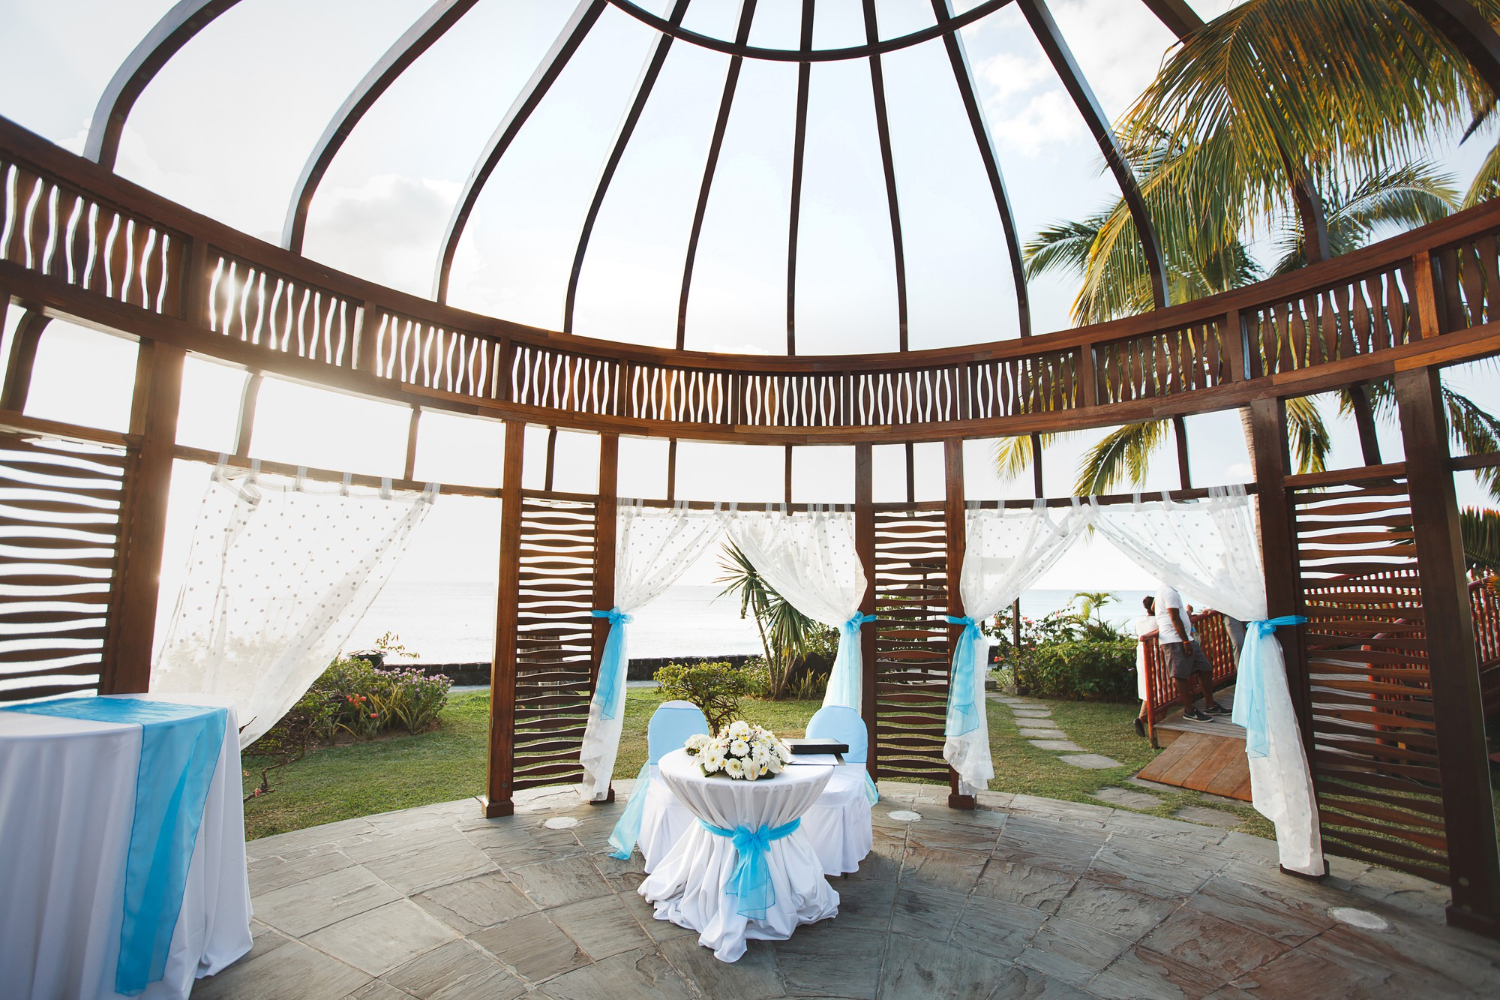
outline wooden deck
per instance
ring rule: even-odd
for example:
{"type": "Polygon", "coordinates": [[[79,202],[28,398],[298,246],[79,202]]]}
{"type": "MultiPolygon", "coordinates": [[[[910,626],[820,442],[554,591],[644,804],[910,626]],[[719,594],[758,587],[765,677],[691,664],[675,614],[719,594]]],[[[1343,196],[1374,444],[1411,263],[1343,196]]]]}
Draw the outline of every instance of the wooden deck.
{"type": "MultiPolygon", "coordinates": [[[[1180,711],[1156,724],[1155,733],[1158,741],[1165,749],[1154,761],[1139,773],[1140,778],[1178,787],[1211,793],[1248,802],[1251,798],[1248,764],[1244,752],[1245,730],[1229,721],[1228,716],[1215,717],[1210,723],[1184,719],[1180,711]]],[[[1216,692],[1218,703],[1232,708],[1233,687],[1216,692]]]]}

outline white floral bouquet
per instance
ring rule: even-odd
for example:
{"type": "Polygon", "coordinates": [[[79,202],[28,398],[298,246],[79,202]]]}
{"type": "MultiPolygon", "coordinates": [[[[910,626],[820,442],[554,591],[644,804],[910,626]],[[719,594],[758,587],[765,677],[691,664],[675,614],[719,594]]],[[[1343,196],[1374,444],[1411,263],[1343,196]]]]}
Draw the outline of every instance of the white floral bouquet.
{"type": "Polygon", "coordinates": [[[690,756],[695,756],[704,776],[723,774],[731,779],[751,781],[781,773],[791,759],[791,751],[775,734],[759,726],[736,720],[721,729],[717,736],[695,735],[686,740],[685,747],[690,756]]]}

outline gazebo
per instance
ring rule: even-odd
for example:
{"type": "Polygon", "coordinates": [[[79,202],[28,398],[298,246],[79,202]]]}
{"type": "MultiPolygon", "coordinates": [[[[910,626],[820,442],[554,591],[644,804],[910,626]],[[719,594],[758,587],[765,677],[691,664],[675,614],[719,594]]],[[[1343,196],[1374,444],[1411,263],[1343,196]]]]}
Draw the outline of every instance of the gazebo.
{"type": "MultiPolygon", "coordinates": [[[[462,414],[504,424],[502,484],[443,483],[442,493],[499,499],[501,539],[485,818],[512,816],[520,792],[581,781],[580,750],[610,622],[590,612],[615,606],[620,466],[637,440],[665,441],[666,489],[643,506],[705,508],[740,502],[730,481],[717,501],[678,498],[679,454],[698,441],[784,450],[783,511],[818,507],[793,500],[794,458],[824,447],[852,450],[852,511],[857,554],[868,576],[857,643],[870,775],[944,786],[950,809],[977,807],[943,753],[951,664],[960,633],[967,511],[1032,508],[1042,494],[1040,434],[1170,418],[1178,429],[1179,502],[1211,494],[1191,479],[1186,417],[1247,409],[1267,617],[1307,616],[1277,633],[1326,851],[1447,885],[1450,924],[1500,937],[1500,876],[1484,715],[1500,695],[1500,649],[1476,623],[1459,535],[1454,472],[1500,466],[1500,455],[1452,455],[1438,377],[1445,367],[1500,354],[1500,209],[1493,202],[1330,260],[1221,294],[1169,307],[1160,247],[1136,179],[1084,74],[1043,0],[1013,0],[1089,129],[1130,211],[1152,272],[1157,309],[1136,317],[1055,332],[1034,331],[1019,230],[964,45],[964,31],[1011,2],[934,3],[925,26],[890,34],[866,0],[863,42],[815,45],[813,2],[801,4],[797,46],[754,43],[753,1],[725,37],[690,28],[684,0],[660,14],[628,0],[581,0],[498,122],[453,202],[427,297],[340,272],[303,253],[320,184],[365,115],[478,5],[472,0],[436,2],[370,67],[308,152],[277,241],[262,240],[136,185],[114,171],[131,109],[178,52],[238,4],[230,0],[181,0],[133,50],[100,98],[81,156],[0,118],[0,311],[8,356],[0,399],[0,444],[31,472],[56,476],[47,499],[23,502],[34,520],[119,498],[106,526],[108,556],[70,561],[63,533],[0,564],[54,563],[44,573],[4,578],[58,602],[45,611],[0,610],[0,622],[25,649],[0,655],[1,699],[150,691],[169,484],[174,461],[221,464],[334,483],[412,491],[423,415],[462,414]],[[545,329],[449,304],[467,226],[507,155],[595,31],[628,20],[651,35],[647,57],[601,168],[581,228],[566,234],[573,255],[558,329],[545,329]],[[1010,267],[1013,327],[986,342],[910,350],[904,231],[882,68],[899,53],[922,44],[940,48],[989,194],[986,204],[1010,267]],[[676,327],[661,347],[575,334],[591,236],[670,53],[693,48],[729,57],[681,261],[676,327]],[[890,351],[811,355],[798,350],[799,214],[813,68],[839,62],[868,73],[889,214],[898,332],[890,351]],[[690,306],[698,249],[743,68],[760,62],[796,67],[787,225],[784,353],[723,353],[690,347],[690,306]],[[274,377],[401,405],[411,412],[404,476],[386,481],[252,453],[259,386],[274,377]],[[57,318],[120,335],[139,345],[128,432],[120,433],[26,415],[33,359],[57,318]],[[1297,475],[1288,456],[1287,399],[1393,381],[1405,460],[1382,456],[1367,405],[1358,414],[1363,466],[1297,475]],[[235,449],[223,456],[177,440],[184,363],[197,354],[247,371],[235,449]],[[965,441],[1022,436],[1034,439],[1035,496],[966,496],[965,441]],[[596,478],[589,492],[555,490],[560,434],[596,478]],[[941,499],[918,499],[919,457],[941,454],[941,499]],[[908,495],[876,501],[875,467],[898,469],[908,495]],[[73,442],[105,447],[85,479],[65,459],[73,442]]],[[[1408,0],[1500,91],[1500,38],[1461,0],[1408,0]]],[[[1183,36],[1203,23],[1181,0],[1141,0],[1163,25],[1183,36]]],[[[4,471],[0,489],[36,488],[4,471]]],[[[1074,500],[1044,499],[1057,512],[1074,500]]]]}

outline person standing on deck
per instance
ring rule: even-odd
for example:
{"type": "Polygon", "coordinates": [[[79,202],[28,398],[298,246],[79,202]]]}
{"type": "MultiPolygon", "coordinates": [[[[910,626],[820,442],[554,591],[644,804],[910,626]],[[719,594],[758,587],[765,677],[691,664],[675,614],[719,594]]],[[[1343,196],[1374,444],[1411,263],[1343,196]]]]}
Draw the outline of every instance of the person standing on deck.
{"type": "Polygon", "coordinates": [[[1134,721],[1134,728],[1138,736],[1147,736],[1147,674],[1146,651],[1144,637],[1156,629],[1155,608],[1154,598],[1149,595],[1143,598],[1142,603],[1145,613],[1134,621],[1134,627],[1138,639],[1136,665],[1138,697],[1140,701],[1140,709],[1134,721]]]}
{"type": "Polygon", "coordinates": [[[1181,595],[1171,586],[1163,584],[1155,596],[1155,610],[1159,644],[1168,667],[1181,692],[1184,718],[1196,721],[1212,721],[1212,716],[1229,714],[1229,710],[1218,704],[1213,695],[1212,666],[1199,644],[1193,640],[1189,619],[1181,595]],[[1194,707],[1196,685],[1204,697],[1204,709],[1200,711],[1194,707]]]}

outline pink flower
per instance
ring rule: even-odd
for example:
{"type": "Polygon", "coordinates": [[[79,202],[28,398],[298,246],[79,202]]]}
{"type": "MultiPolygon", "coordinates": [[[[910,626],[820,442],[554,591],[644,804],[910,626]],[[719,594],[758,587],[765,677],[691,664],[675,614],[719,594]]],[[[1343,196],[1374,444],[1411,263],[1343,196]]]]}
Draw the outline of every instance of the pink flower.
{"type": "Polygon", "coordinates": [[[369,718],[374,719],[378,718],[378,713],[370,713],[370,714],[369,718]]]}

